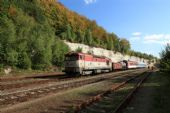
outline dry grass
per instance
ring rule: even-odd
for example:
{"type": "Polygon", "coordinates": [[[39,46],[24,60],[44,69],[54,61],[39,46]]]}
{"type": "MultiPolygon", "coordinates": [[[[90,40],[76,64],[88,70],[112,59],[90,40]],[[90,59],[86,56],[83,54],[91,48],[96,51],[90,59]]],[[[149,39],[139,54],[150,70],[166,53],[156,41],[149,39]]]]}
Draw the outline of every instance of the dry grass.
{"type": "Polygon", "coordinates": [[[157,75],[157,79],[156,79],[159,86],[160,87],[156,87],[156,92],[154,94],[154,101],[153,108],[154,108],[152,112],[153,113],[170,113],[170,75],[167,73],[158,72],[157,75]]]}

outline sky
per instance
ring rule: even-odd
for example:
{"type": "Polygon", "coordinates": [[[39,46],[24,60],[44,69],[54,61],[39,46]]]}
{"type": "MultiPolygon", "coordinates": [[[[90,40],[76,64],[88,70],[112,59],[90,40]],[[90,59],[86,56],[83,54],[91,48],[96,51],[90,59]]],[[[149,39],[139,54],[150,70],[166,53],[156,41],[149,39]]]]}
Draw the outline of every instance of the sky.
{"type": "Polygon", "coordinates": [[[62,3],[69,9],[76,12],[81,15],[85,16],[91,20],[95,20],[99,26],[102,26],[107,32],[114,33],[119,37],[121,38],[125,38],[129,40],[131,44],[131,49],[145,53],[151,54],[155,56],[159,57],[159,53],[164,49],[167,43],[170,43],[170,31],[169,33],[170,27],[170,0],[58,0],[62,3]]]}

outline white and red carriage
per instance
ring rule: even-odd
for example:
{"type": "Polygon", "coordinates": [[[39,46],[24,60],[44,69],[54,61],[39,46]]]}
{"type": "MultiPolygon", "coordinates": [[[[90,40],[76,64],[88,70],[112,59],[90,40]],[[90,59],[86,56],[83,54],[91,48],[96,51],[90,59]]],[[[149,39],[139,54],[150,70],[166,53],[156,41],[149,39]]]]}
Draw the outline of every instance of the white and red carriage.
{"type": "Polygon", "coordinates": [[[82,74],[82,75],[87,72],[98,73],[98,72],[107,71],[112,71],[112,63],[111,59],[104,57],[95,56],[90,54],[80,53],[69,53],[65,55],[65,72],[68,73],[73,73],[82,74]]]}
{"type": "Polygon", "coordinates": [[[123,61],[126,65],[126,69],[133,69],[138,68],[138,62],[134,61],[129,61],[125,60],[123,61]]]}

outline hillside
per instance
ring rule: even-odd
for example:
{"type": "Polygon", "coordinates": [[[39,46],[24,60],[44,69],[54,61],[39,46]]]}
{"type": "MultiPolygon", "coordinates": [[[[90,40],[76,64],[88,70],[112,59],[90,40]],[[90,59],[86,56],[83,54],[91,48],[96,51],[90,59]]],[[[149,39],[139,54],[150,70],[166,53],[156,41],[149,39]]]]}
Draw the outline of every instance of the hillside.
{"type": "Polygon", "coordinates": [[[87,18],[69,10],[60,3],[53,0],[1,0],[0,3],[0,68],[3,68],[5,66],[11,66],[26,69],[44,69],[52,65],[61,66],[63,65],[64,56],[69,50],[68,46],[64,44],[62,40],[66,40],[72,42],[81,43],[86,44],[91,46],[100,47],[110,50],[122,52],[124,54],[128,54],[151,59],[153,56],[140,53],[136,52],[130,50],[130,43],[125,39],[121,39],[113,33],[109,33],[102,28],[103,27],[98,26],[96,22],[88,19],[87,18]]]}

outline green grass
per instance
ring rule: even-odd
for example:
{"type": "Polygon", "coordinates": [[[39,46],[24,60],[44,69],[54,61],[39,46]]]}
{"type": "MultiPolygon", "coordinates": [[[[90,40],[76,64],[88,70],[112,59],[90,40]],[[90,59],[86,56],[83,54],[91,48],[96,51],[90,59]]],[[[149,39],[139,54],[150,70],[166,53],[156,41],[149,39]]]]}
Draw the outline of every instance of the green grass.
{"type": "MultiPolygon", "coordinates": [[[[1,78],[3,76],[15,76],[13,77],[18,76],[27,76],[36,74],[49,73],[54,72],[56,71],[48,70],[27,70],[15,68],[12,68],[12,70],[9,74],[5,74],[4,70],[2,69],[0,70],[0,74],[1,78]]],[[[62,72],[59,70],[57,71],[55,72],[62,72]]]]}
{"type": "Polygon", "coordinates": [[[168,73],[158,72],[157,75],[157,81],[159,85],[159,87],[156,87],[156,90],[154,94],[154,100],[153,109],[152,113],[170,113],[170,75],[168,73]]]}
{"type": "Polygon", "coordinates": [[[98,102],[93,104],[89,106],[85,109],[84,109],[79,113],[109,113],[115,109],[116,109],[116,108],[120,103],[123,99],[123,97],[124,99],[132,88],[133,90],[132,84],[130,85],[129,83],[128,88],[126,87],[127,88],[122,88],[115,92],[111,94],[110,94],[98,102]]]}

